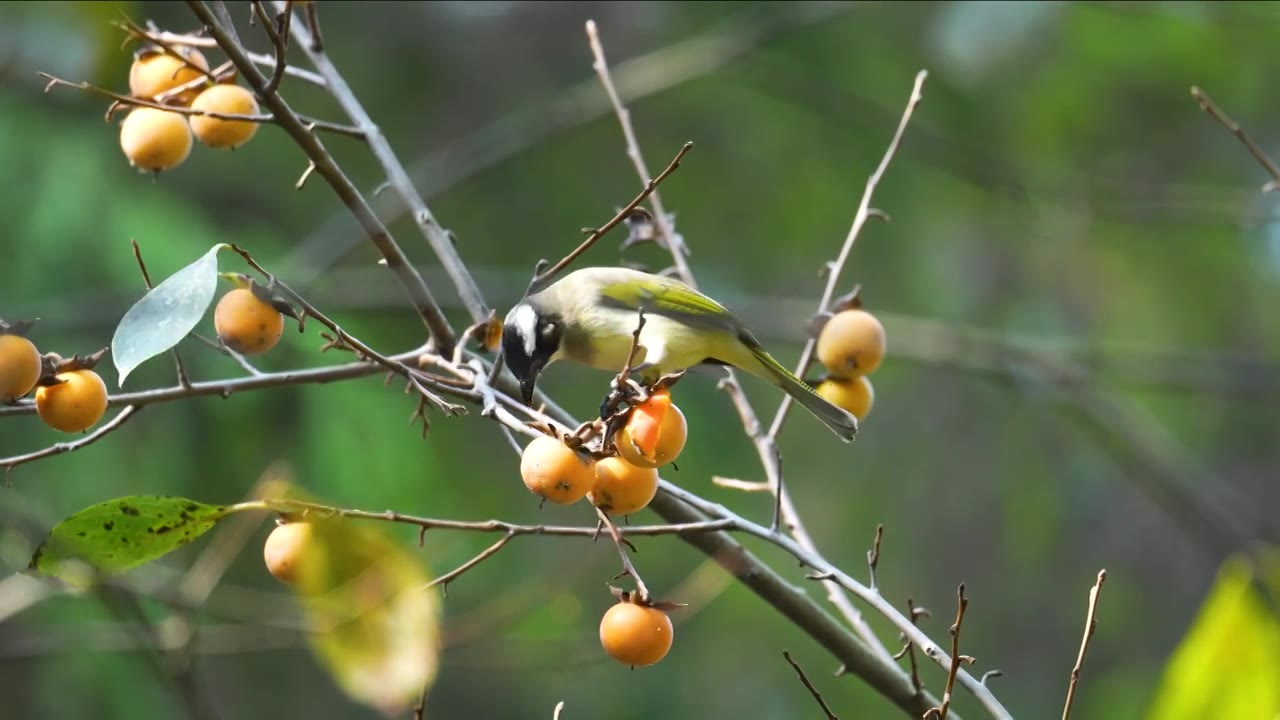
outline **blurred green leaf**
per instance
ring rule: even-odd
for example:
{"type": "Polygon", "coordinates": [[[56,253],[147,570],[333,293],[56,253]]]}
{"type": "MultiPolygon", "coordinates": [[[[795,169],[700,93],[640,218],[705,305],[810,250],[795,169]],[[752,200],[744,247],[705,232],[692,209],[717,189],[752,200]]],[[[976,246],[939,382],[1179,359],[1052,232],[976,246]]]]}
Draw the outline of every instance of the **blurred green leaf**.
{"type": "Polygon", "coordinates": [[[217,253],[228,245],[218,243],[196,261],[176,272],[151,290],[129,309],[116,329],[112,342],[112,357],[119,374],[119,385],[123,386],[128,375],[145,361],[174,347],[194,329],[206,312],[215,295],[217,280],[217,253]]]}
{"type": "Polygon", "coordinates": [[[426,587],[430,580],[421,559],[368,522],[307,517],[313,527],[294,589],[304,611],[312,650],[340,688],[352,698],[392,716],[406,712],[434,680],[438,669],[440,604],[438,590],[426,587]]]}
{"type": "Polygon", "coordinates": [[[85,587],[92,573],[120,573],[160,557],[188,543],[211,529],[229,511],[225,507],[202,504],[182,497],[147,496],[139,495],[122,497],[88,507],[58,523],[35,552],[28,569],[49,576],[57,577],[74,586],[85,587]]]}
{"type": "Polygon", "coordinates": [[[1275,718],[1280,712],[1280,621],[1253,585],[1254,577],[1252,566],[1244,559],[1233,559],[1226,562],[1191,628],[1175,652],[1166,669],[1154,702],[1147,715],[1151,719],[1170,720],[1210,718],[1275,718]]]}

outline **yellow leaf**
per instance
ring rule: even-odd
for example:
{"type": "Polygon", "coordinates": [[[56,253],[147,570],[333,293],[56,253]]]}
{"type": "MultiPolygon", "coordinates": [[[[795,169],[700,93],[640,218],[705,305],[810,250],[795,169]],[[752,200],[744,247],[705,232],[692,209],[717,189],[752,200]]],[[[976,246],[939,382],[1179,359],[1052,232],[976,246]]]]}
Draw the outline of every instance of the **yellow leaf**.
{"type": "Polygon", "coordinates": [[[1236,558],[1224,563],[1214,586],[1189,630],[1166,667],[1158,692],[1147,716],[1153,720],[1200,720],[1204,718],[1254,718],[1261,720],[1280,718],[1280,620],[1254,586],[1254,568],[1247,560],[1236,558]]]}
{"type": "MultiPolygon", "coordinates": [[[[389,716],[406,714],[436,677],[440,644],[440,600],[438,588],[424,588],[431,579],[420,556],[383,533],[385,523],[328,516],[314,508],[292,516],[294,521],[311,523],[313,528],[302,568],[292,589],[302,605],[312,652],[348,696],[389,716]]],[[[270,493],[285,492],[290,499],[299,499],[297,494],[282,483],[271,485],[270,493]]],[[[275,494],[277,504],[287,507],[288,501],[275,494]]]]}

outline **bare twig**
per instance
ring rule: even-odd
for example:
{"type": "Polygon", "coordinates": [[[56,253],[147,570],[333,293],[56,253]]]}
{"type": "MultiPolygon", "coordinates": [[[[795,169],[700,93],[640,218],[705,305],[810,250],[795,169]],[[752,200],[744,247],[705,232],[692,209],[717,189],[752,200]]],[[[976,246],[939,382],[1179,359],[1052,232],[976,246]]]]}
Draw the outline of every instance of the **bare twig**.
{"type": "MultiPolygon", "coordinates": [[[[181,357],[176,347],[170,351],[174,361],[177,377],[178,385],[185,388],[190,386],[190,380],[185,368],[181,357]]],[[[148,291],[152,289],[153,285],[144,261],[141,255],[139,246],[135,239],[131,239],[131,244],[134,257],[138,265],[143,278],[145,287],[148,291]]]]}
{"type": "Polygon", "coordinates": [[[194,62],[185,54],[181,52],[175,47],[176,43],[170,43],[166,37],[149,37],[146,30],[127,17],[118,25],[134,38],[146,38],[155,46],[160,48],[164,53],[182,62],[185,66],[201,75],[201,81],[214,83],[218,82],[217,74],[194,62]]]}
{"type": "Polygon", "coordinates": [[[447,585],[458,577],[499,552],[508,543],[516,536],[510,530],[503,537],[465,563],[451,571],[434,579],[425,585],[424,590],[439,585],[447,597],[447,585]]]}
{"type": "Polygon", "coordinates": [[[633,564],[626,546],[627,544],[620,530],[603,510],[597,507],[596,512],[601,523],[608,531],[618,551],[624,569],[617,577],[630,576],[634,582],[641,601],[647,603],[651,598],[650,592],[633,564]]]}
{"type": "Polygon", "coordinates": [[[788,651],[784,650],[783,653],[784,658],[791,666],[795,671],[803,684],[821,708],[828,720],[839,720],[838,716],[832,711],[820,693],[808,678],[799,664],[792,657],[788,651]]]}
{"type": "MultiPolygon", "coordinates": [[[[217,41],[212,38],[195,35],[182,34],[163,31],[159,32],[144,30],[144,38],[152,42],[164,41],[176,45],[183,45],[201,48],[218,48],[217,41]]],[[[323,77],[309,70],[291,65],[286,65],[284,71],[286,75],[291,76],[320,87],[325,87],[326,83],[323,77]]],[[[267,67],[274,67],[278,59],[274,55],[249,52],[245,54],[256,64],[267,67]]],[[[221,75],[216,69],[214,75],[221,75]]]]}
{"type": "Polygon", "coordinates": [[[268,281],[268,287],[278,289],[288,295],[290,300],[301,308],[306,316],[311,317],[333,332],[339,342],[355,351],[359,354],[406,378],[424,399],[448,415],[465,414],[465,408],[448,402],[421,383],[421,373],[406,363],[386,357],[345,331],[333,321],[258,263],[249,252],[234,244],[230,247],[268,281]]]}
{"type": "MultiPolygon", "coordinates": [[[[447,356],[451,352],[455,339],[450,325],[421,276],[411,264],[384,224],[373,212],[359,191],[341,169],[317,136],[276,92],[267,92],[267,80],[232,35],[232,29],[225,27],[202,0],[188,0],[188,5],[217,41],[219,45],[277,120],[316,166],[316,170],[328,183],[357,220],[371,241],[387,261],[387,266],[403,285],[419,315],[435,340],[438,350],[447,356]]],[[[295,35],[302,25],[294,24],[295,35]]]]}
{"type": "Polygon", "coordinates": [[[270,93],[276,92],[284,76],[284,69],[287,65],[288,31],[292,16],[292,0],[288,0],[280,11],[281,26],[278,30],[273,21],[269,16],[262,0],[254,0],[252,3],[255,14],[259,17],[265,32],[273,45],[276,61],[272,75],[265,88],[265,92],[270,93]]]}
{"type": "MultiPolygon", "coordinates": [[[[651,178],[642,154],[627,110],[620,97],[612,80],[594,20],[587,20],[585,27],[594,60],[593,67],[607,94],[618,118],[625,140],[627,153],[643,183],[647,184],[651,178]]],[[[661,233],[661,245],[669,250],[676,265],[677,271],[682,277],[692,277],[686,258],[688,251],[681,237],[674,232],[659,196],[655,191],[651,198],[656,223],[661,233]]]]}
{"type": "MultiPolygon", "coordinates": [[[[225,398],[240,393],[294,385],[334,382],[367,376],[385,372],[385,368],[371,362],[357,362],[330,366],[259,374],[242,378],[191,383],[188,387],[175,386],[109,396],[109,406],[134,405],[138,407],[196,397],[216,395],[225,398]]],[[[12,415],[35,414],[35,404],[29,401],[23,401],[15,405],[0,407],[0,418],[12,415]]],[[[423,353],[418,349],[410,352],[389,356],[390,361],[412,362],[423,353]]],[[[448,388],[436,387],[440,392],[449,392],[448,388]]]]}
{"type": "Polygon", "coordinates": [[[712,483],[720,487],[737,490],[744,492],[767,492],[771,491],[771,487],[769,483],[761,481],[746,481],[738,479],[719,476],[713,476],[711,479],[712,483]]]}
{"type": "Polygon", "coordinates": [[[1091,640],[1096,629],[1096,612],[1099,596],[1106,577],[1106,572],[1104,568],[1098,572],[1095,584],[1090,591],[1085,628],[1075,664],[1070,675],[1070,679],[1061,720],[1069,720],[1078,682],[1082,669],[1083,662],[1091,640]]]}
{"type": "Polygon", "coordinates": [[[1280,186],[1280,168],[1256,143],[1238,123],[1217,107],[1202,89],[1196,86],[1192,86],[1190,91],[1192,96],[1196,99],[1201,109],[1231,132],[1270,176],[1272,180],[1262,187],[1264,192],[1273,190],[1280,186]]]}
{"type": "MultiPolygon", "coordinates": [[[[102,96],[114,100],[118,105],[154,108],[184,115],[196,115],[228,120],[282,124],[274,114],[263,114],[251,115],[217,112],[176,105],[171,105],[120,94],[98,87],[86,82],[71,82],[41,71],[37,75],[48,80],[45,90],[46,92],[55,87],[66,87],[83,91],[102,96]]],[[[364,134],[357,128],[312,118],[304,118],[294,115],[297,120],[317,129],[362,139],[364,134]]],[[[113,113],[113,108],[108,110],[108,116],[113,113]]]]}
{"type": "Polygon", "coordinates": [[[68,442],[61,442],[40,450],[20,455],[0,459],[0,466],[5,469],[4,485],[8,487],[11,483],[11,473],[13,469],[23,464],[64,453],[76,451],[94,443],[117,429],[130,419],[139,409],[139,405],[127,405],[117,415],[108,422],[100,426],[93,432],[79,440],[68,442]]]}
{"type": "MultiPolygon", "coordinates": [[[[472,322],[479,322],[488,316],[489,310],[475,281],[458,254],[451,236],[439,223],[415,187],[378,125],[374,122],[322,48],[314,1],[306,6],[307,24],[295,23],[290,27],[292,34],[326,82],[326,88],[347,115],[361,130],[374,156],[382,167],[388,183],[412,214],[417,227],[445,269],[470,313],[472,322]]],[[[442,337],[440,351],[447,357],[453,344],[442,337]]],[[[384,257],[391,267],[397,258],[384,253],[384,257]]],[[[274,5],[281,10],[287,10],[286,2],[278,1],[274,5]]],[[[358,191],[351,185],[350,192],[359,195],[358,191]]]]}
{"type": "Polygon", "coordinates": [[[952,650],[948,675],[941,704],[924,715],[925,720],[934,715],[940,720],[946,720],[953,695],[953,690],[957,674],[961,664],[965,658],[959,652],[960,633],[968,600],[965,594],[965,586],[962,582],[958,587],[957,592],[958,602],[956,618],[949,631],[952,638],[952,650]]]}
{"type": "Polygon", "coordinates": [[[602,226],[591,231],[587,238],[571,252],[549,268],[545,267],[546,260],[539,263],[527,293],[530,294],[546,286],[552,279],[603,236],[631,215],[642,202],[653,193],[666,178],[678,168],[685,154],[693,148],[693,142],[686,142],[663,171],[656,177],[646,182],[644,189],[629,203],[602,226]]]}
{"type": "MultiPolygon", "coordinates": [[[[871,205],[873,195],[898,150],[915,109],[922,99],[922,88],[928,74],[925,69],[917,73],[911,94],[898,126],[879,164],[867,181],[852,224],[838,255],[825,268],[826,283],[818,307],[818,312],[826,311],[834,298],[844,266],[854,245],[867,221],[877,213],[871,205]]],[[[786,395],[782,400],[769,431],[769,437],[776,439],[781,431],[792,405],[792,398],[786,395]]],[[[811,366],[816,348],[816,337],[810,337],[803,348],[796,372],[798,377],[804,377],[811,366]]]]}
{"type": "MultiPolygon", "coordinates": [[[[910,639],[906,639],[903,651],[908,657],[911,670],[911,676],[912,684],[917,694],[921,693],[922,689],[917,659],[915,653],[915,645],[910,639]]],[[[908,613],[911,623],[917,625],[920,618],[930,615],[928,609],[916,607],[913,598],[907,597],[908,613]]]]}
{"type": "Polygon", "coordinates": [[[872,548],[867,551],[867,558],[869,573],[869,588],[873,591],[878,591],[876,579],[876,571],[880,555],[880,548],[883,535],[883,525],[878,523],[875,534],[872,548]]]}

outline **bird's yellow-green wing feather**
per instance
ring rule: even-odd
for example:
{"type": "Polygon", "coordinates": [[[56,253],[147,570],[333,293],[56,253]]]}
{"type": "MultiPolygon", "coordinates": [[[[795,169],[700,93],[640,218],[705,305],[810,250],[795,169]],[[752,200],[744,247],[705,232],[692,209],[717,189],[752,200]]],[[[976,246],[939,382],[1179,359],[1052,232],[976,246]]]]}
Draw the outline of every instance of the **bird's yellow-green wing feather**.
{"type": "Polygon", "coordinates": [[[655,276],[638,281],[617,283],[604,286],[600,290],[600,299],[603,304],[630,310],[642,309],[646,312],[675,318],[691,324],[728,330],[741,331],[742,326],[729,310],[719,303],[679,281],[655,276]]]}

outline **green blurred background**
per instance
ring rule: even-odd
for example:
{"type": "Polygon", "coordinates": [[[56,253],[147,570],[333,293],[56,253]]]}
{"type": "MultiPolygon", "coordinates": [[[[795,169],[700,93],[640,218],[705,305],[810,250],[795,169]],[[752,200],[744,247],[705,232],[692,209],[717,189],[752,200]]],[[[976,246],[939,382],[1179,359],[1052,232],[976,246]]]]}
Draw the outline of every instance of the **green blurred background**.
{"type": "MultiPolygon", "coordinates": [[[[1276,152],[1278,7],[1246,3],[322,3],[318,4],[329,50],[500,312],[516,300],[536,259],[561,255],[640,189],[592,70],[582,22],[595,17],[653,171],[689,139],[697,146],[661,192],[689,245],[701,287],[741,312],[782,360],[793,363],[820,290],[817,269],[836,252],[920,68],[930,70],[924,101],[873,203],[894,219],[865,229],[844,276],[888,326],[890,356],[875,376],[876,404],[856,445],[842,446],[809,417],[796,415],[781,439],[789,485],[822,550],[859,577],[876,523],[886,526],[878,583],[887,597],[932,608],[925,632],[944,642],[959,581],[971,596],[961,651],[1006,674],[991,686],[1018,717],[1059,713],[1096,570],[1110,573],[1076,708],[1079,718],[1138,718],[1152,705],[1165,667],[1228,556],[1254,543],[1276,543],[1280,236],[1264,173],[1229,134],[1200,111],[1187,91],[1196,83],[1276,152]]],[[[42,319],[32,339],[44,350],[85,353],[109,344],[114,325],[142,291],[128,240],[137,239],[155,277],[173,273],[217,241],[238,242],[355,334],[386,352],[416,347],[423,328],[329,188],[318,178],[294,190],[306,159],[282,131],[270,125],[234,154],[197,147],[185,165],[155,181],[127,166],[101,98],[62,88],[44,95],[37,70],[126,92],[130,55],[113,23],[122,14],[180,32],[196,28],[181,2],[0,4],[0,317],[42,319]]],[[[655,592],[692,605],[676,614],[676,647],[661,665],[632,672],[603,657],[596,634],[618,558],[608,542],[523,537],[449,587],[441,674],[427,708],[432,717],[546,718],[564,700],[566,718],[814,718],[817,709],[780,656],[791,650],[842,717],[893,717],[895,710],[856,678],[832,678],[833,659],[749,592],[676,538],[643,539],[635,560],[655,592]]],[[[118,433],[87,449],[18,468],[0,496],[0,571],[18,571],[53,522],[91,503],[130,493],[179,494],[215,503],[240,500],[272,462],[288,462],[304,489],[335,504],[461,519],[588,524],[584,506],[537,508],[497,427],[478,418],[436,419],[425,442],[406,422],[413,405],[398,386],[371,379],[148,407],[118,433]]],[[[0,718],[180,718],[183,706],[124,623],[92,596],[32,599],[0,580],[0,718]]],[[[271,627],[292,605],[261,564],[260,524],[196,621],[218,627],[195,638],[192,675],[221,718],[372,718],[333,687],[295,633],[271,627]]],[[[682,383],[679,399],[693,434],[672,481],[765,522],[769,501],[712,486],[712,475],[759,480],[761,469],[726,397],[706,378],[682,383]]],[[[426,245],[388,192],[374,203],[460,327],[466,314],[426,245]]],[[[554,367],[542,386],[580,417],[596,408],[608,374],[554,367]]],[[[429,532],[421,557],[438,573],[465,562],[495,537],[429,532]]],[[[264,371],[335,362],[311,327],[259,362],[264,371]]],[[[30,416],[0,418],[0,457],[65,440],[30,416]]],[[[366,191],[384,179],[361,142],[324,136],[343,169],[366,191]]],[[[202,380],[243,374],[233,362],[192,341],[181,346],[191,373],[202,380]]],[[[136,573],[149,588],[170,589],[210,539],[136,573]]],[[[284,94],[303,113],[341,120],[340,109],[315,88],[287,79],[284,94]]],[[[129,391],[173,383],[172,366],[160,357],[129,378],[129,391]]],[[[269,49],[239,2],[231,6],[247,44],[269,49]]],[[[777,550],[748,543],[798,584],[803,574],[777,550]]],[[[583,262],[618,263],[617,234],[590,251],[583,262]]],[[[771,416],[778,394],[747,379],[760,413],[771,416]]],[[[661,251],[640,246],[624,259],[661,268],[661,251]]],[[[1250,624],[1236,624],[1226,647],[1258,638],[1250,624]]],[[[930,664],[923,680],[940,693],[944,672],[930,664]]],[[[963,692],[956,710],[981,716],[963,692]]],[[[890,647],[894,631],[871,617],[890,647]]]]}

